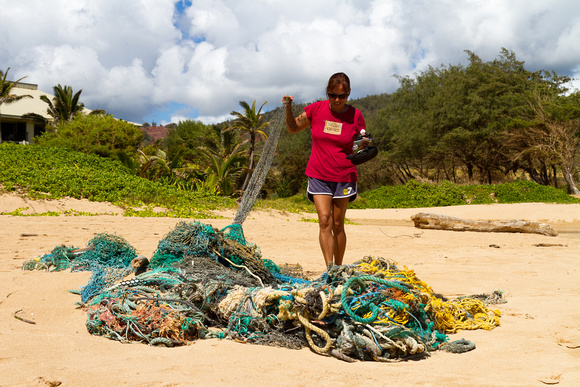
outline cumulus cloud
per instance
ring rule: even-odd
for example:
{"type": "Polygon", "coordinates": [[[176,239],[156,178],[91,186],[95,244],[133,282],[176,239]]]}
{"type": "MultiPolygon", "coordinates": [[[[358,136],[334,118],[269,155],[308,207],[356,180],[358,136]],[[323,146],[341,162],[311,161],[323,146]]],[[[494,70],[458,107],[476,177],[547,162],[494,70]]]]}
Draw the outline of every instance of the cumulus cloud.
{"type": "Polygon", "coordinates": [[[393,75],[412,75],[432,66],[466,63],[465,49],[470,50],[486,60],[494,59],[503,47],[513,51],[531,69],[553,69],[562,75],[579,76],[580,51],[575,48],[580,38],[580,4],[575,0],[524,0],[475,2],[443,0],[425,0],[409,2],[404,0],[296,0],[292,2],[265,0],[101,0],[97,2],[89,0],[0,0],[0,63],[15,76],[29,76],[26,80],[49,92],[59,82],[83,90],[82,99],[89,108],[104,109],[118,117],[139,123],[162,112],[167,120],[198,119],[204,122],[219,122],[229,118],[229,112],[239,108],[238,101],[269,101],[265,108],[279,107],[282,95],[289,93],[302,103],[324,97],[325,82],[332,73],[342,70],[351,76],[354,97],[394,91],[399,86],[393,75]]]}

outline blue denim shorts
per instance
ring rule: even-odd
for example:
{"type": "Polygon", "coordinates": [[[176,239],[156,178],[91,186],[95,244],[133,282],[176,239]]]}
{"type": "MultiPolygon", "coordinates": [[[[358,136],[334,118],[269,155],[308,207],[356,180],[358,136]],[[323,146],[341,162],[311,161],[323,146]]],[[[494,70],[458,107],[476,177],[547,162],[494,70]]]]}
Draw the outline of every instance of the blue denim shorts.
{"type": "Polygon", "coordinates": [[[357,197],[357,182],[348,182],[344,183],[332,182],[309,177],[308,182],[307,194],[308,198],[311,202],[314,202],[313,195],[329,195],[335,198],[342,198],[349,197],[349,202],[353,202],[357,197]]]}

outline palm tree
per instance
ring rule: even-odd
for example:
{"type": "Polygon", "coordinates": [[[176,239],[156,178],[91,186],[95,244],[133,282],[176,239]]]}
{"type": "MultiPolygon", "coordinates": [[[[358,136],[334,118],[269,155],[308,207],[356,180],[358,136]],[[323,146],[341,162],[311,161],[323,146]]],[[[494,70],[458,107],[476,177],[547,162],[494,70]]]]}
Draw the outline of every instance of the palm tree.
{"type": "Polygon", "coordinates": [[[245,191],[254,168],[255,148],[256,141],[261,137],[267,140],[268,136],[263,130],[270,122],[262,122],[264,116],[261,112],[263,107],[267,102],[263,103],[256,113],[256,102],[255,99],[251,107],[244,101],[239,102],[240,106],[242,106],[244,110],[243,114],[239,112],[233,111],[229,113],[237,118],[231,128],[241,130],[243,135],[249,138],[248,160],[247,173],[242,187],[242,191],[245,191]]]}
{"type": "Polygon", "coordinates": [[[137,150],[139,156],[140,168],[136,176],[145,177],[156,181],[165,176],[169,178],[181,177],[180,173],[183,172],[183,157],[185,153],[185,149],[181,148],[174,154],[170,155],[162,149],[157,149],[155,155],[149,155],[141,150],[137,150]]]}
{"type": "Polygon", "coordinates": [[[82,90],[79,90],[77,93],[73,94],[73,89],[69,86],[62,86],[59,84],[53,87],[53,98],[51,102],[48,97],[44,95],[40,97],[41,100],[48,104],[47,112],[53,119],[52,123],[55,127],[62,122],[69,122],[76,116],[82,113],[84,106],[79,100],[82,90]]]}
{"type": "Polygon", "coordinates": [[[219,187],[220,194],[230,196],[235,193],[234,185],[231,182],[236,180],[243,168],[243,163],[245,159],[243,148],[249,140],[238,142],[236,134],[232,128],[224,129],[220,126],[216,124],[214,131],[217,139],[206,139],[206,145],[197,148],[206,156],[210,164],[206,171],[206,179],[213,183],[219,187]]]}
{"type": "MultiPolygon", "coordinates": [[[[15,81],[8,81],[6,80],[10,67],[4,72],[0,69],[0,108],[2,104],[10,104],[24,98],[32,98],[32,95],[16,95],[10,93],[15,84],[27,77],[23,77],[15,81]]],[[[2,143],[1,118],[1,112],[0,115],[0,143],[2,143]]]]}

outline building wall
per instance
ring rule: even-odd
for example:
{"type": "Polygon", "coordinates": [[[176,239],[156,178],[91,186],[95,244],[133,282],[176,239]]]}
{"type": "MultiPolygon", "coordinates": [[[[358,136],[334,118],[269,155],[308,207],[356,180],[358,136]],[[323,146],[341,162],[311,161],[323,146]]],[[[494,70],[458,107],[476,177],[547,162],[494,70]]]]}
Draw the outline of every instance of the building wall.
{"type": "Polygon", "coordinates": [[[47,114],[47,104],[40,100],[40,95],[45,95],[52,99],[52,95],[39,91],[37,84],[33,84],[18,82],[12,89],[12,94],[17,95],[29,95],[33,98],[24,98],[14,103],[2,105],[0,111],[1,118],[0,127],[3,142],[15,142],[30,141],[37,135],[41,134],[44,130],[44,126],[37,123],[33,120],[22,118],[22,116],[28,113],[36,113],[46,118],[50,118],[47,114]]]}

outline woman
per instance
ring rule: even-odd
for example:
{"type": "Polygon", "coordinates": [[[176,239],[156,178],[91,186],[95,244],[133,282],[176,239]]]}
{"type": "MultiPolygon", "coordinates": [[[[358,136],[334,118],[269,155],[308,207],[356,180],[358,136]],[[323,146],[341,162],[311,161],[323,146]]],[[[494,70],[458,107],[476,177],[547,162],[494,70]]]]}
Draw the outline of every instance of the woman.
{"type": "MultiPolygon", "coordinates": [[[[290,133],[296,133],[310,126],[312,137],[312,152],[305,173],[308,177],[308,197],[316,206],[319,222],[319,241],[327,269],[331,264],[342,265],[347,240],[344,227],[345,214],[349,203],[355,200],[357,195],[357,169],[346,156],[353,153],[352,149],[354,141],[366,127],[365,121],[360,111],[346,103],[351,90],[349,77],[343,73],[336,73],[330,77],[326,90],[328,100],[319,101],[305,107],[305,111],[295,118],[292,112],[293,97],[287,95],[282,98],[286,111],[286,121],[290,133]]],[[[364,141],[362,147],[368,146],[368,141],[364,141]]]]}

